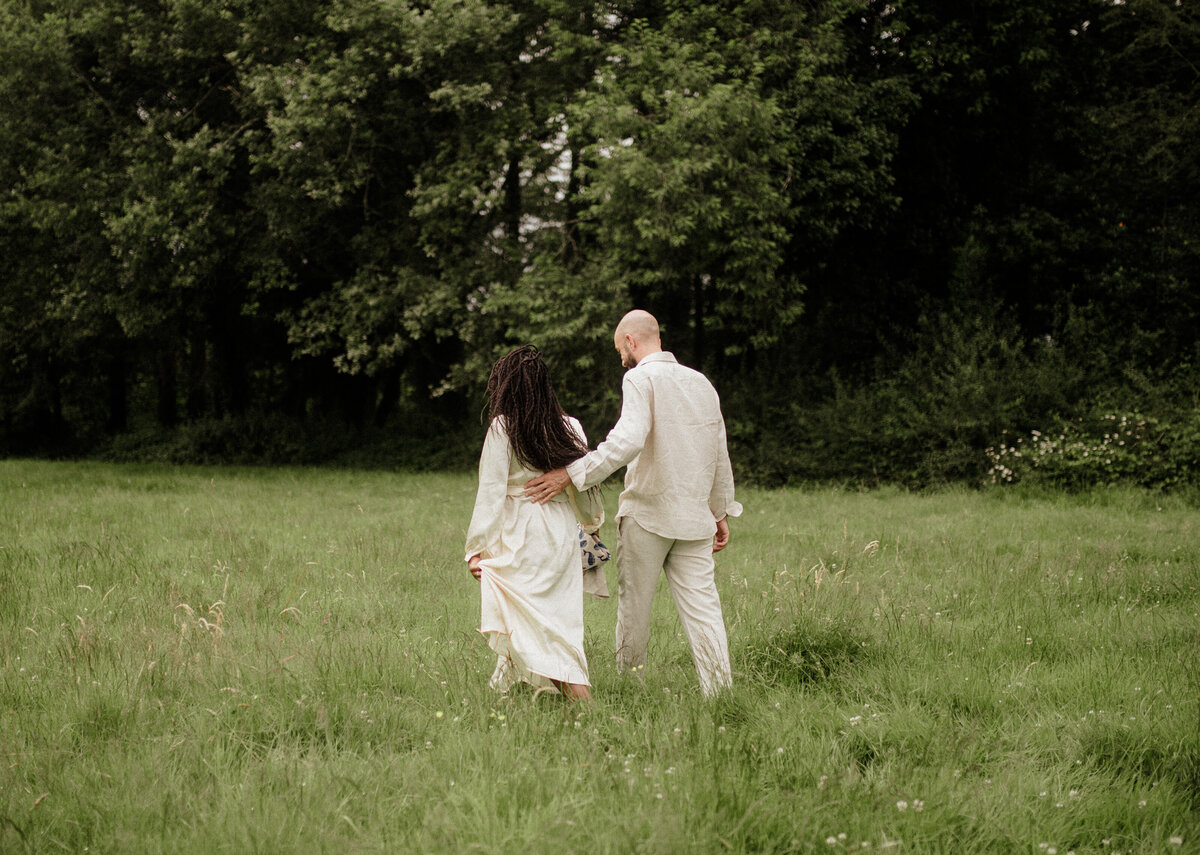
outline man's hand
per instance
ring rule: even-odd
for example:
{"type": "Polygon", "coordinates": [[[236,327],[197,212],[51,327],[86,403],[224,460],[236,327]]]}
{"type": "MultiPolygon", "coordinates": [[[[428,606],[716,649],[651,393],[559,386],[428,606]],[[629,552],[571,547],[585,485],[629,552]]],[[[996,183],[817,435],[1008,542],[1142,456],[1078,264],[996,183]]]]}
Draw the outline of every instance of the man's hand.
{"type": "Polygon", "coordinates": [[[545,473],[527,482],[524,488],[525,496],[536,503],[543,504],[551,500],[571,483],[570,478],[565,468],[559,468],[545,473]]]}
{"type": "Polygon", "coordinates": [[[478,581],[481,579],[481,570],[479,562],[481,558],[481,554],[477,554],[468,559],[468,569],[472,576],[478,581]]]}
{"type": "Polygon", "coordinates": [[[730,538],[730,530],[727,518],[723,518],[717,521],[717,532],[714,539],[713,548],[714,553],[718,552],[728,545],[730,538]]]}

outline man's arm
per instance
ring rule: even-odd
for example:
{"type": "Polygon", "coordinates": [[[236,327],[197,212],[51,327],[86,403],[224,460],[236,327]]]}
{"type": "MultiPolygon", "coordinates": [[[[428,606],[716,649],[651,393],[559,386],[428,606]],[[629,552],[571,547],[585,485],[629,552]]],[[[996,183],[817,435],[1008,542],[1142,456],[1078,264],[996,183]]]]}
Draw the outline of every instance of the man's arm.
{"type": "Polygon", "coordinates": [[[581,491],[600,483],[618,469],[634,460],[643,449],[651,424],[651,413],[648,389],[640,387],[627,373],[622,385],[623,398],[622,411],[617,423],[597,449],[574,461],[566,467],[550,471],[526,483],[524,494],[537,503],[546,503],[572,482],[581,491]]]}
{"type": "Polygon", "coordinates": [[[723,418],[720,423],[716,445],[716,450],[718,457],[714,478],[709,497],[709,507],[715,518],[720,519],[729,516],[736,517],[741,515],[743,508],[734,498],[734,481],[731,463],[728,452],[726,430],[723,418]]]}
{"type": "Polygon", "coordinates": [[[720,551],[728,545],[730,538],[730,531],[727,517],[716,521],[717,531],[713,545],[713,552],[715,553],[720,551]]]}
{"type": "Polygon", "coordinates": [[[734,499],[734,485],[732,468],[728,453],[726,429],[722,415],[720,422],[717,439],[718,461],[709,498],[709,506],[716,519],[717,532],[714,539],[713,552],[719,552],[727,546],[730,540],[728,516],[740,516],[743,507],[734,499]]]}
{"type": "Polygon", "coordinates": [[[566,468],[559,468],[547,472],[525,483],[524,495],[535,502],[544,504],[564,490],[571,481],[566,468]]]}

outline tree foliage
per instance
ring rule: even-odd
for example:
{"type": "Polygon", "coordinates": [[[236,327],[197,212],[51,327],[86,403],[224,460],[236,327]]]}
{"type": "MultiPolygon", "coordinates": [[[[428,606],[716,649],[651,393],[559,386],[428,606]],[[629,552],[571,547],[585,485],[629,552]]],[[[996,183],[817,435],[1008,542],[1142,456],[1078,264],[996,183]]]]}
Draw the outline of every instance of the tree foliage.
{"type": "Polygon", "coordinates": [[[957,3],[946,0],[815,0],[811,2],[632,0],[431,0],[15,0],[0,8],[0,447],[11,453],[66,453],[135,445],[150,432],[172,430],[216,444],[277,434],[294,448],[309,428],[342,433],[344,448],[375,428],[440,441],[474,421],[489,364],[514,344],[536,342],[552,363],[564,402],[597,434],[615,419],[619,384],[610,331],[624,310],[642,305],[661,317],[668,347],[718,380],[742,468],[772,480],[888,472],[909,483],[980,474],[996,430],[1025,430],[1091,408],[1098,388],[1115,409],[1159,408],[1165,425],[1194,410],[1200,329],[1198,295],[1200,18],[1193,4],[1164,0],[957,3]]]}

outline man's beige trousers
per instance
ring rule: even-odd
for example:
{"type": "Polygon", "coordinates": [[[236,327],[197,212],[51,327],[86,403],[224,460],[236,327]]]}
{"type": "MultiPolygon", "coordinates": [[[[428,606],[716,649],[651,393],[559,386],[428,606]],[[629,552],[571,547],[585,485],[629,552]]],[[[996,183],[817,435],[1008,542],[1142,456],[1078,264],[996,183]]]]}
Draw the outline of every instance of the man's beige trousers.
{"type": "Polygon", "coordinates": [[[660,571],[665,573],[685,635],[690,645],[701,688],[705,695],[710,696],[731,685],[730,663],[720,601],[715,585],[712,540],[673,540],[646,531],[631,517],[622,517],[619,522],[617,551],[618,573],[618,608],[616,632],[616,655],[618,668],[642,675],[646,662],[652,604],[660,571]]]}

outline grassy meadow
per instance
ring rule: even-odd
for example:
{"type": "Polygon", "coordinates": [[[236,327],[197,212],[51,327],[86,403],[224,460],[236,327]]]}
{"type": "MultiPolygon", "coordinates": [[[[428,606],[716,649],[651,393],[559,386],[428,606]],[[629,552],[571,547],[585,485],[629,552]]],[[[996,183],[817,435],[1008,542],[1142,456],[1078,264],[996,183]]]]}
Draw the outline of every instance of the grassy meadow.
{"type": "Polygon", "coordinates": [[[486,687],[494,662],[477,631],[479,590],[460,559],[475,486],[473,476],[296,469],[217,469],[0,461],[0,852],[100,853],[672,853],[676,852],[1143,853],[1200,852],[1200,511],[1182,499],[1114,489],[1073,496],[1009,490],[930,493],[739,490],[746,509],[717,565],[737,685],[715,702],[702,699],[670,598],[660,586],[645,682],[618,675],[612,660],[616,572],[608,569],[614,599],[585,604],[594,702],[585,708],[523,690],[499,697],[486,687]]]}

